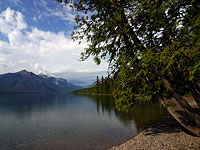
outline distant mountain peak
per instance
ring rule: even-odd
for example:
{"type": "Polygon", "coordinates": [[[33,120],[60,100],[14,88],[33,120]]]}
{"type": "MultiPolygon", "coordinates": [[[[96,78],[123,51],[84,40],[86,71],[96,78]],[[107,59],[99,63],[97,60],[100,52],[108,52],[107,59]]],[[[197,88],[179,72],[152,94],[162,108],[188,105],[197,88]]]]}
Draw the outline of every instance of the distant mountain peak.
{"type": "Polygon", "coordinates": [[[27,73],[28,71],[27,72],[25,69],[18,72],[22,72],[23,74],[23,72],[27,73]]]}
{"type": "Polygon", "coordinates": [[[25,70],[22,70],[18,72],[15,72],[19,74],[27,75],[33,72],[29,72],[25,70]]]}
{"type": "Polygon", "coordinates": [[[46,75],[37,75],[31,72],[25,71],[27,70],[23,70],[15,73],[9,73],[0,75],[0,93],[4,91],[5,92],[51,92],[70,91],[82,88],[67,82],[67,80],[62,78],[58,78],[50,76],[50,77],[46,75]]]}
{"type": "Polygon", "coordinates": [[[40,76],[47,77],[52,77],[54,75],[51,75],[45,71],[44,70],[40,70],[38,75],[40,76]]]}

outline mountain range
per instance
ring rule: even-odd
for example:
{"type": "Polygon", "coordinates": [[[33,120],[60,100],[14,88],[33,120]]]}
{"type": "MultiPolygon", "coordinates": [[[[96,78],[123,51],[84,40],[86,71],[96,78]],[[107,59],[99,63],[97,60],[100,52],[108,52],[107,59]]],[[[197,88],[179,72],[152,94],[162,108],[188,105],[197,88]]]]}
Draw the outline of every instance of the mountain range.
{"type": "Polygon", "coordinates": [[[32,93],[33,92],[47,93],[52,92],[56,93],[61,92],[68,92],[82,88],[81,86],[77,86],[70,83],[65,79],[61,78],[56,78],[52,76],[49,76],[41,74],[37,75],[31,72],[25,71],[27,70],[23,70],[15,73],[8,73],[0,75],[0,92],[7,92],[5,93],[12,92],[21,92],[25,93],[30,92],[32,93]]]}

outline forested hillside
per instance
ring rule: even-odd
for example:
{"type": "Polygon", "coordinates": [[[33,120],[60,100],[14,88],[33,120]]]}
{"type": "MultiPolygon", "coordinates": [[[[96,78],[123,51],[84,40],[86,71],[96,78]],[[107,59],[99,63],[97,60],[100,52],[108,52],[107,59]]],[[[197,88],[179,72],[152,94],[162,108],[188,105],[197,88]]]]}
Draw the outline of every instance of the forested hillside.
{"type": "Polygon", "coordinates": [[[104,95],[108,94],[111,95],[113,93],[115,85],[113,84],[115,84],[115,80],[114,78],[110,78],[109,76],[105,78],[102,76],[99,80],[99,78],[97,75],[96,85],[92,86],[92,87],[79,90],[73,91],[73,93],[91,94],[96,95],[102,95],[106,94],[104,95]]]}

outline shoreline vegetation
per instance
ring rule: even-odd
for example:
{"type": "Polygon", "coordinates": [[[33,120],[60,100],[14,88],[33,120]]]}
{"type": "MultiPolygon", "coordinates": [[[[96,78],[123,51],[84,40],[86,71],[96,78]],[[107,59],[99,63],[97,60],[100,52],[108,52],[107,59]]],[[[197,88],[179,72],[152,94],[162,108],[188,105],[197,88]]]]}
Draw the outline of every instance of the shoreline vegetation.
{"type": "Polygon", "coordinates": [[[94,55],[94,61],[98,64],[105,60],[109,63],[109,73],[108,78],[100,80],[97,76],[96,87],[92,89],[89,93],[105,93],[101,91],[113,93],[115,100],[116,108],[121,111],[128,111],[134,105],[134,101],[151,101],[156,98],[165,106],[169,112],[181,125],[194,134],[200,137],[200,59],[200,32],[199,28],[200,12],[200,2],[193,0],[189,1],[125,1],[121,0],[113,1],[90,1],[76,1],[71,5],[74,11],[79,12],[86,12],[82,15],[78,15],[75,19],[76,25],[72,34],[72,39],[82,42],[84,38],[90,43],[81,54],[81,60],[83,61],[94,55]],[[192,96],[194,101],[197,105],[194,106],[188,103],[186,95],[192,96]],[[109,86],[114,89],[112,91],[109,86]]]}
{"type": "MultiPolygon", "coordinates": [[[[197,136],[200,136],[199,116],[198,115],[200,111],[200,110],[198,106],[198,101],[196,101],[195,97],[192,96],[191,93],[184,94],[180,95],[175,92],[175,96],[169,95],[165,97],[164,97],[157,95],[154,98],[158,100],[167,110],[176,121],[187,130],[197,136]],[[187,107],[189,110],[186,109],[186,105],[187,107]],[[187,95],[189,96],[184,96],[187,95]],[[190,113],[192,112],[193,114],[190,113]]],[[[103,76],[101,80],[100,81],[98,75],[97,78],[96,84],[92,87],[84,89],[73,91],[73,93],[78,94],[91,95],[95,95],[99,96],[104,95],[112,95],[116,100],[116,97],[123,100],[125,98],[123,97],[118,97],[116,96],[117,94],[115,90],[114,90],[116,85],[115,80],[117,79],[113,78],[110,78],[110,76],[104,79],[103,76]]],[[[118,107],[119,100],[118,99],[115,103],[118,110],[120,110],[124,111],[124,110],[118,107]]],[[[173,89],[170,84],[166,85],[171,89],[173,89]]]]}
{"type": "Polygon", "coordinates": [[[99,96],[113,96],[113,94],[108,94],[98,93],[94,93],[80,92],[71,92],[74,94],[86,95],[99,96]]]}

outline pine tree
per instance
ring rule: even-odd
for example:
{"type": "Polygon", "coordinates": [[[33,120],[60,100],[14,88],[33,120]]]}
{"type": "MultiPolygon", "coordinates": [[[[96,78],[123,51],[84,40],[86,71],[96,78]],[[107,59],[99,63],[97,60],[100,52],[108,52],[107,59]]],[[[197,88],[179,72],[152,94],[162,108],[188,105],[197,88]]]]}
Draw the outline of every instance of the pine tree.
{"type": "Polygon", "coordinates": [[[115,96],[118,109],[123,110],[127,110],[133,106],[135,100],[151,100],[155,98],[162,99],[171,96],[190,114],[191,118],[194,116],[200,116],[199,112],[195,111],[185,100],[182,95],[186,93],[191,93],[200,108],[200,89],[199,85],[200,79],[200,7],[200,1],[196,0],[172,0],[168,1],[156,0],[103,0],[99,1],[95,0],[78,0],[73,2],[73,9],[82,13],[76,16],[76,26],[71,38],[75,40],[87,39],[89,46],[82,54],[82,60],[86,60],[90,56],[94,56],[94,60],[98,65],[102,60],[107,59],[110,64],[112,72],[116,77],[117,84],[115,84],[115,96]]]}

